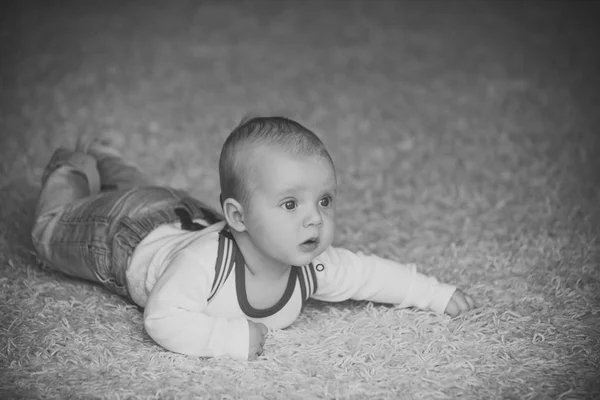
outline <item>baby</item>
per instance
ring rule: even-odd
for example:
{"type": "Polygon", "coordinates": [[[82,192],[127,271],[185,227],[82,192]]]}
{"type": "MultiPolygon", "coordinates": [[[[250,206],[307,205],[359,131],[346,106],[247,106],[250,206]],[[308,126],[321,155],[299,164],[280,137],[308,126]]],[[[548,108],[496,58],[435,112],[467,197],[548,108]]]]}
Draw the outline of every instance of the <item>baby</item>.
{"type": "Polygon", "coordinates": [[[281,117],[260,117],[246,120],[233,130],[223,146],[219,163],[222,215],[181,190],[153,185],[152,180],[122,158],[118,152],[97,140],[88,143],[78,142],[75,152],[60,147],[54,154],[44,172],[32,235],[34,246],[40,259],[53,268],[66,274],[100,283],[110,290],[126,297],[144,309],[144,326],[150,337],[168,350],[189,355],[253,360],[262,353],[267,329],[282,329],[293,323],[309,298],[332,302],[354,299],[416,307],[456,316],[475,307],[472,298],[459,289],[418,273],[414,265],[405,265],[378,257],[331,246],[334,234],[337,182],[334,164],[324,145],[315,134],[297,122],[281,117]]]}

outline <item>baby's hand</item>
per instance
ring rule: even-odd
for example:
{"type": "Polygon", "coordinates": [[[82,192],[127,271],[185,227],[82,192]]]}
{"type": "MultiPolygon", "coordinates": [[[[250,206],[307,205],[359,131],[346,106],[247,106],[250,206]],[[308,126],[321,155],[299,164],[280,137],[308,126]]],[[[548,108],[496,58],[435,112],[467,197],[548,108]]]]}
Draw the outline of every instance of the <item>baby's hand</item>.
{"type": "Polygon", "coordinates": [[[455,317],[461,314],[469,311],[474,308],[475,308],[475,304],[473,300],[470,296],[466,294],[460,289],[456,289],[451,298],[444,312],[452,317],[455,317]]]}
{"type": "Polygon", "coordinates": [[[267,328],[264,324],[260,323],[256,323],[252,321],[248,320],[249,328],[249,347],[248,360],[254,360],[263,353],[263,348],[265,341],[265,336],[268,332],[267,328]]]}

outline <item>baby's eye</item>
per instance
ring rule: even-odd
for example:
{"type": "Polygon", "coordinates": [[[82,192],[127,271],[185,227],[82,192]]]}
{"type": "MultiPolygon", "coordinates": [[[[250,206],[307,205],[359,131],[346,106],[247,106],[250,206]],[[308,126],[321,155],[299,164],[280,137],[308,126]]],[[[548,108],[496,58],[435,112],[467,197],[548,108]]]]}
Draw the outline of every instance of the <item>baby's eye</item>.
{"type": "Polygon", "coordinates": [[[327,196],[320,200],[320,203],[321,207],[326,208],[330,206],[332,202],[332,201],[331,197],[327,196]]]}
{"type": "Polygon", "coordinates": [[[297,205],[296,201],[292,200],[288,200],[283,204],[286,210],[294,210],[297,206],[297,205]]]}

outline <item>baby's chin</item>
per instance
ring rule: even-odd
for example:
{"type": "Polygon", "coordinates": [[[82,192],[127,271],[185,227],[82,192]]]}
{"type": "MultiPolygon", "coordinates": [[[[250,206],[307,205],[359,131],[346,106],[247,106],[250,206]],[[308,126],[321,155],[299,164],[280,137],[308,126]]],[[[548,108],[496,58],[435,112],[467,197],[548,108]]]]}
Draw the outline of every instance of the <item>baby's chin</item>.
{"type": "Polygon", "coordinates": [[[328,246],[319,246],[319,248],[312,252],[308,253],[307,254],[297,258],[290,264],[296,266],[301,266],[308,265],[312,262],[313,262],[315,258],[322,254],[323,254],[327,247],[328,246]]]}

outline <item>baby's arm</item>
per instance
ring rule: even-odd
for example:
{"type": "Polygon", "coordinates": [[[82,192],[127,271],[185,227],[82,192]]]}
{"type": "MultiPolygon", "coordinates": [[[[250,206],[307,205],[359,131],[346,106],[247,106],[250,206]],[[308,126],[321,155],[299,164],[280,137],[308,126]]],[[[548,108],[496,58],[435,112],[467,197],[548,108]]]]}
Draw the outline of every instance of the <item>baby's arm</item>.
{"type": "Polygon", "coordinates": [[[346,249],[331,247],[315,260],[318,288],[313,297],[327,301],[342,301],[347,299],[366,300],[384,303],[397,304],[401,307],[414,307],[452,315],[456,315],[473,307],[472,300],[462,292],[458,292],[455,286],[441,283],[435,278],[418,273],[414,264],[402,264],[373,255],[366,255],[360,252],[354,253],[346,249]]]}
{"type": "Polygon", "coordinates": [[[197,254],[190,250],[183,250],[169,264],[152,289],[144,313],[144,323],[146,331],[158,344],[171,351],[184,354],[208,357],[229,356],[236,359],[248,359],[249,351],[249,322],[243,318],[232,319],[209,316],[205,312],[208,297],[214,277],[214,266],[204,266],[197,254]]]}

